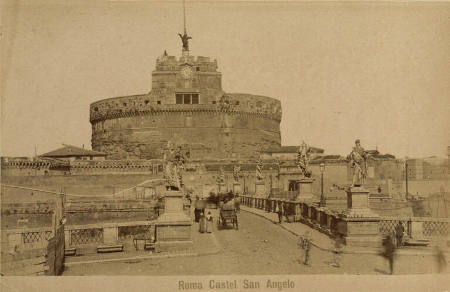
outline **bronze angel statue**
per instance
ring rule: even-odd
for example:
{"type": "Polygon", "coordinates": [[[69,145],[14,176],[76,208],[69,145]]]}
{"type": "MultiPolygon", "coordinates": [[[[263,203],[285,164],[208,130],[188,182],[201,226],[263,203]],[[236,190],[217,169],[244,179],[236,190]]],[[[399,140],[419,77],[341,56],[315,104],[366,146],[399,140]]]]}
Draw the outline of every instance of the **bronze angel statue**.
{"type": "Polygon", "coordinates": [[[189,49],[189,45],[188,43],[189,39],[192,39],[192,37],[188,36],[186,32],[185,31],[183,35],[179,33],[178,35],[179,35],[182,41],[183,46],[183,50],[184,50],[188,51],[189,49]]]}

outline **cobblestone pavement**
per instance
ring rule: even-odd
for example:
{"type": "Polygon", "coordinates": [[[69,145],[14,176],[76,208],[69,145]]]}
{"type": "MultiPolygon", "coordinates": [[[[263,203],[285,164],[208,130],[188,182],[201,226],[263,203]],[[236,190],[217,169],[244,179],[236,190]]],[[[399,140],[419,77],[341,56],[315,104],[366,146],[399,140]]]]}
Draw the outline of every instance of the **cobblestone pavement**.
{"type": "MultiPolygon", "coordinates": [[[[165,258],[138,259],[125,261],[69,265],[63,275],[215,275],[232,274],[236,275],[277,274],[386,274],[388,270],[388,262],[378,255],[345,254],[342,258],[341,268],[330,266],[333,256],[330,252],[314,247],[311,252],[311,266],[305,266],[299,262],[300,250],[297,246],[297,236],[265,218],[242,210],[239,215],[239,230],[230,229],[214,230],[214,237],[221,249],[218,253],[205,255],[165,258]]],[[[407,253],[397,256],[394,268],[396,274],[432,273],[437,270],[433,255],[424,254],[416,255],[407,253]]],[[[216,221],[217,215],[217,210],[212,210],[216,221]]],[[[199,224],[194,224],[193,228],[197,229],[199,224]]],[[[199,234],[199,236],[208,236],[208,234],[199,234]]]]}

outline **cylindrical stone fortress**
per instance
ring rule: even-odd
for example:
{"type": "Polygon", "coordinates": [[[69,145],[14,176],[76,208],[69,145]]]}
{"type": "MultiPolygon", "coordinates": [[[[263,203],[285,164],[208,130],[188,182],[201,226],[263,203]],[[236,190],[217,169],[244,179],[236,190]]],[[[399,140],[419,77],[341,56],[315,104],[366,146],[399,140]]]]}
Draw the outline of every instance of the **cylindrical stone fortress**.
{"type": "Polygon", "coordinates": [[[90,107],[90,121],[92,125],[92,149],[108,153],[108,159],[142,159],[161,158],[168,141],[185,149],[193,159],[246,158],[255,157],[258,151],[281,146],[280,132],[281,110],[280,101],[269,97],[244,94],[231,94],[223,92],[221,85],[221,73],[217,71],[217,62],[205,57],[193,57],[186,54],[179,59],[165,54],[156,61],[156,69],[152,74],[152,90],[149,94],[111,98],[92,103],[90,107]]]}

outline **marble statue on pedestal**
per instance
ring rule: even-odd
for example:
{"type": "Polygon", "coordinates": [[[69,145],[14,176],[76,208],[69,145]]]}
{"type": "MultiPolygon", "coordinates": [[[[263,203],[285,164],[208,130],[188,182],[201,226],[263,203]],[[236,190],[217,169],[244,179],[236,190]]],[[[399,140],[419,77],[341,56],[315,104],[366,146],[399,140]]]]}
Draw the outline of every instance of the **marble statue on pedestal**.
{"type": "Polygon", "coordinates": [[[220,184],[224,184],[225,182],[225,175],[223,166],[220,166],[219,171],[217,178],[217,183],[220,184]]]}
{"type": "Polygon", "coordinates": [[[237,165],[234,165],[233,170],[233,172],[234,182],[238,182],[239,180],[241,167],[237,165]]]}
{"type": "Polygon", "coordinates": [[[367,175],[367,162],[368,156],[363,147],[361,147],[360,141],[358,138],[355,142],[355,147],[353,147],[352,151],[347,157],[349,160],[352,168],[354,168],[352,183],[352,187],[358,186],[362,186],[365,182],[367,175]]]}
{"type": "Polygon", "coordinates": [[[166,180],[166,184],[168,188],[174,188],[180,191],[182,184],[182,176],[181,172],[184,168],[185,158],[181,151],[181,147],[175,150],[173,146],[169,140],[166,151],[164,155],[164,177],[166,180]]]}
{"type": "Polygon", "coordinates": [[[310,178],[312,174],[311,170],[309,169],[310,153],[310,149],[308,145],[303,141],[299,148],[297,158],[297,165],[298,167],[301,171],[304,177],[310,178]]]}
{"type": "Polygon", "coordinates": [[[263,162],[261,158],[259,158],[256,165],[256,175],[257,181],[262,181],[264,178],[262,172],[263,166],[263,162]]]}

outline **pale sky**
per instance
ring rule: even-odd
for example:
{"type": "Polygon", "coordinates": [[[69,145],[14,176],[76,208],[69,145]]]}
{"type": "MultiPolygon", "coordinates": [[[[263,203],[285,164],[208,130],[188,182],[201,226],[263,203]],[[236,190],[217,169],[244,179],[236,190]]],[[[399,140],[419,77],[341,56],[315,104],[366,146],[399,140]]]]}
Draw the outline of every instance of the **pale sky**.
{"type": "MultiPolygon", "coordinates": [[[[216,58],[223,77],[222,84],[225,92],[266,95],[281,100],[283,113],[281,128],[283,145],[299,145],[302,140],[311,145],[324,148],[327,154],[348,154],[356,138],[360,138],[363,147],[402,157],[446,156],[447,147],[450,143],[450,3],[317,3],[284,2],[220,3],[187,1],[187,31],[193,38],[190,43],[190,54],[216,58]]],[[[33,156],[35,144],[39,154],[61,147],[61,142],[90,148],[91,128],[89,121],[89,103],[105,98],[146,93],[151,90],[151,75],[156,59],[165,49],[171,55],[181,55],[181,42],[177,34],[183,30],[182,1],[163,3],[144,1],[98,2],[89,1],[22,1],[2,8],[2,111],[1,156],[33,156]]]]}

